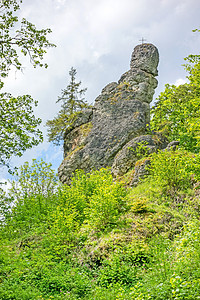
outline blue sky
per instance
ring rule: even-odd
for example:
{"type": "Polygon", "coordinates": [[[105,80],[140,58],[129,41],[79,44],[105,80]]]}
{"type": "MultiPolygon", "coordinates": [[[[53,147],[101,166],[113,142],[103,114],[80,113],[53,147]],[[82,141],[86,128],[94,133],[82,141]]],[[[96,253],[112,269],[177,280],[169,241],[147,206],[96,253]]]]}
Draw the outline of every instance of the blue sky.
{"type": "MultiPolygon", "coordinates": [[[[181,83],[185,81],[186,74],[182,65],[186,56],[192,53],[199,54],[200,50],[200,33],[195,33],[191,30],[200,27],[199,15],[200,7],[200,0],[88,0],[78,0],[74,1],[68,0],[24,0],[21,6],[20,18],[25,17],[39,28],[45,28],[50,27],[53,31],[48,38],[58,46],[48,51],[45,60],[49,64],[49,69],[35,69],[30,65],[28,60],[23,59],[24,69],[23,73],[13,70],[6,80],[4,89],[14,95],[30,94],[35,99],[39,101],[35,114],[43,120],[44,143],[24,153],[23,158],[13,158],[12,165],[19,166],[26,161],[41,157],[48,162],[52,162],[56,169],[63,159],[62,147],[55,147],[47,143],[45,121],[53,118],[59,110],[59,106],[56,101],[62,90],[69,82],[68,72],[72,66],[77,69],[77,80],[82,80],[82,87],[87,87],[86,100],[92,104],[105,85],[120,78],[121,74],[128,70],[132,51],[142,37],[157,47],[160,53],[159,74],[158,78],[159,84],[155,94],[155,98],[163,90],[166,83],[181,83]]],[[[7,173],[5,169],[1,169],[0,178],[7,178],[7,173]]]]}

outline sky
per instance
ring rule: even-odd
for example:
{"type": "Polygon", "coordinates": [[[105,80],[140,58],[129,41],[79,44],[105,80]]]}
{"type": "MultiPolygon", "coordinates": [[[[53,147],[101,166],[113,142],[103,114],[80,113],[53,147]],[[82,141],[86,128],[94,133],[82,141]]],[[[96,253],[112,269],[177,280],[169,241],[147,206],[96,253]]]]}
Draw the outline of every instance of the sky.
{"type": "MultiPolygon", "coordinates": [[[[94,103],[95,98],[99,95],[103,87],[112,81],[118,81],[121,75],[129,69],[131,54],[135,46],[141,43],[143,37],[147,43],[153,43],[158,49],[160,57],[159,67],[158,84],[153,102],[167,83],[172,84],[180,84],[185,82],[187,75],[182,65],[186,56],[190,54],[200,54],[200,33],[193,33],[193,29],[200,28],[199,14],[200,10],[200,0],[194,0],[78,0],[74,1],[68,0],[24,0],[19,14],[19,19],[23,17],[35,24],[38,29],[51,28],[52,32],[47,38],[58,47],[49,49],[44,60],[49,65],[48,69],[39,68],[35,69],[31,66],[28,60],[23,60],[23,72],[12,70],[5,82],[4,90],[16,96],[26,94],[30,94],[39,104],[34,114],[43,120],[41,129],[44,133],[44,142],[31,150],[27,150],[21,158],[13,158],[12,165],[18,167],[26,161],[31,162],[33,158],[42,158],[47,162],[51,162],[56,170],[63,159],[62,147],[55,147],[47,141],[45,122],[55,117],[60,108],[56,101],[61,92],[69,83],[69,71],[72,66],[77,70],[77,80],[82,82],[82,88],[88,87],[85,97],[89,103],[94,103]]],[[[7,169],[0,169],[0,180],[8,178],[7,169]]]]}

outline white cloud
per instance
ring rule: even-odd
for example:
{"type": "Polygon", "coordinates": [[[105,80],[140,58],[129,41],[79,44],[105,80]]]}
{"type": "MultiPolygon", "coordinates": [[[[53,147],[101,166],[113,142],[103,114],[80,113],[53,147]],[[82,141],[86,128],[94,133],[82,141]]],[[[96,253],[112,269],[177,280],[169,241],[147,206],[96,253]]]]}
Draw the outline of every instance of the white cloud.
{"type": "Polygon", "coordinates": [[[182,85],[186,83],[187,81],[187,79],[180,78],[176,80],[175,83],[176,86],[182,85]]]}
{"type": "MultiPolygon", "coordinates": [[[[74,1],[68,0],[26,0],[21,7],[21,14],[40,28],[52,27],[53,32],[48,39],[57,44],[57,48],[49,50],[45,59],[50,67],[46,70],[34,69],[26,61],[24,74],[13,72],[6,81],[5,89],[15,94],[30,94],[40,102],[36,113],[45,121],[53,118],[59,109],[59,105],[55,103],[62,89],[67,86],[69,78],[68,73],[72,65],[77,69],[77,79],[82,81],[83,87],[89,87],[85,97],[91,104],[98,95],[103,87],[109,82],[118,80],[121,74],[128,70],[131,53],[142,37],[153,43],[158,47],[160,54],[159,75],[158,79],[159,85],[156,91],[155,98],[163,90],[166,83],[183,82],[186,73],[181,66],[184,62],[183,58],[189,54],[199,52],[200,46],[200,33],[192,33],[192,29],[199,27],[199,16],[200,4],[199,0],[123,0],[78,0],[74,1]]],[[[58,152],[45,143],[37,148],[29,151],[23,157],[31,159],[46,152],[49,160],[52,152],[52,157],[58,152]]],[[[15,163],[21,160],[15,159],[15,163]]]]}

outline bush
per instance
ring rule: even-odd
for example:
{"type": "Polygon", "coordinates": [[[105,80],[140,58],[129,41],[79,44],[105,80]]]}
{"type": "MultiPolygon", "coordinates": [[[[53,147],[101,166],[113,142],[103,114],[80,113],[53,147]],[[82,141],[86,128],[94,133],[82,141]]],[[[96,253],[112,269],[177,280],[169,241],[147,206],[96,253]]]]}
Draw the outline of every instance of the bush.
{"type": "Polygon", "coordinates": [[[116,256],[111,260],[104,260],[102,268],[100,270],[98,278],[98,282],[100,286],[107,287],[114,285],[118,283],[122,285],[125,285],[129,286],[135,282],[136,280],[136,268],[127,263],[122,261],[118,256],[116,256]]]}
{"type": "Polygon", "coordinates": [[[27,162],[17,170],[14,172],[15,180],[11,180],[11,187],[8,192],[8,194],[2,201],[3,206],[4,225],[1,229],[8,238],[17,237],[37,227],[46,226],[49,221],[50,213],[55,210],[56,202],[56,197],[58,185],[58,180],[56,175],[50,164],[45,163],[43,160],[38,161],[34,159],[31,165],[27,162]]]}
{"type": "Polygon", "coordinates": [[[145,197],[141,197],[137,198],[134,198],[132,199],[133,201],[131,205],[131,211],[133,211],[135,213],[144,213],[148,211],[148,199],[145,197]]]}
{"type": "Polygon", "coordinates": [[[104,185],[103,185],[97,189],[90,199],[89,205],[86,210],[87,220],[91,227],[101,230],[105,230],[107,226],[108,227],[113,227],[116,223],[119,218],[120,214],[126,209],[125,199],[126,192],[124,188],[121,183],[115,183],[109,184],[109,182],[104,182],[104,185]]]}
{"type": "MultiPolygon", "coordinates": [[[[83,171],[77,171],[72,180],[72,184],[69,186],[66,185],[60,188],[59,193],[59,201],[60,205],[58,209],[63,218],[73,213],[80,226],[85,221],[90,227],[103,230],[108,226],[115,224],[120,214],[126,209],[125,201],[126,191],[122,183],[114,182],[111,174],[108,169],[102,169],[99,171],[94,171],[89,174],[85,174],[83,171]]],[[[59,215],[55,215],[56,219],[59,215]]]]}
{"type": "Polygon", "coordinates": [[[155,183],[156,184],[161,186],[166,193],[172,195],[176,194],[176,192],[181,190],[185,190],[192,187],[192,181],[200,180],[200,155],[195,155],[191,153],[184,150],[178,150],[174,151],[161,151],[157,153],[152,154],[151,163],[151,174],[155,183]]]}
{"type": "Polygon", "coordinates": [[[45,162],[42,159],[40,160],[33,159],[31,165],[27,162],[14,172],[14,177],[15,179],[10,182],[12,186],[9,191],[9,195],[13,197],[14,199],[19,200],[25,199],[31,196],[40,195],[47,198],[56,192],[58,184],[58,179],[56,175],[54,170],[52,169],[52,165],[45,162]]]}

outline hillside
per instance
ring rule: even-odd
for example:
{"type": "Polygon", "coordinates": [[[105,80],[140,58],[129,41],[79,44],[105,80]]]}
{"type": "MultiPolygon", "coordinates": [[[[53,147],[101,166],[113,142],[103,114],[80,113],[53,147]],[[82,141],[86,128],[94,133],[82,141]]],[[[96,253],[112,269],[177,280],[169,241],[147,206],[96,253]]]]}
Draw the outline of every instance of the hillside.
{"type": "Polygon", "coordinates": [[[142,44],[133,52],[130,70],[123,75],[118,83],[111,83],[103,89],[93,108],[78,112],[77,117],[71,125],[66,128],[64,144],[64,159],[59,170],[60,182],[49,164],[34,159],[31,166],[27,162],[15,172],[15,179],[7,195],[1,190],[0,217],[0,300],[38,300],[42,299],[129,300],[163,300],[180,299],[195,300],[200,299],[200,126],[199,118],[200,110],[200,55],[188,55],[185,67],[188,72],[188,83],[178,86],[166,85],[165,91],[161,93],[152,109],[150,123],[150,105],[157,82],[154,77],[157,73],[158,53],[154,45],[142,44]]]}
{"type": "Polygon", "coordinates": [[[11,213],[8,208],[9,199],[4,199],[5,216],[6,220],[1,226],[1,244],[0,299],[14,299],[21,300],[28,299],[125,299],[200,299],[200,232],[199,228],[200,202],[199,196],[200,156],[191,154],[182,149],[174,151],[162,151],[151,156],[151,174],[136,187],[129,187],[134,171],[130,171],[126,175],[114,181],[108,168],[86,174],[82,171],[77,171],[71,186],[63,185],[59,187],[53,181],[52,170],[44,162],[38,166],[35,162],[33,175],[27,176],[33,168],[26,166],[26,174],[21,171],[20,181],[23,188],[20,192],[13,191],[13,195],[17,195],[20,199],[11,213]],[[39,178],[38,174],[42,172],[48,187],[44,193],[36,189],[38,183],[35,178],[39,178]],[[30,191],[26,194],[31,176],[35,193],[30,191]],[[22,182],[28,183],[23,186],[22,182]]]}
{"type": "MultiPolygon", "coordinates": [[[[200,55],[192,54],[185,58],[186,79],[182,79],[175,62],[180,60],[180,53],[197,48],[198,44],[187,31],[197,23],[198,1],[155,1],[151,2],[145,1],[68,1],[62,0],[46,1],[1,0],[0,6],[0,166],[2,173],[0,183],[0,300],[200,300],[200,73],[200,55]],[[43,142],[42,121],[46,123],[49,142],[63,145],[64,158],[56,174],[51,165],[42,160],[33,159],[31,164],[27,162],[17,168],[20,156],[24,162],[24,152],[43,142]],[[158,48],[146,40],[156,41],[161,47],[163,63],[161,68],[163,76],[171,82],[184,83],[178,86],[167,84],[151,108],[154,93],[157,86],[159,55],[158,48]],[[134,41],[138,40],[141,33],[145,33],[147,40],[142,37],[131,55],[130,65],[117,81],[106,84],[96,99],[91,99],[107,78],[115,80],[119,70],[123,70],[124,57],[134,41]],[[85,100],[86,88],[81,88],[81,81],[76,82],[76,69],[71,66],[69,84],[63,89],[56,101],[56,94],[63,81],[62,76],[71,63],[75,64],[90,90],[90,96],[85,100]],[[57,46],[48,39],[51,29],[44,24],[50,24],[55,31],[52,38],[58,43],[57,52],[48,52],[46,63],[43,59],[48,49],[57,46]],[[37,72],[33,75],[26,62],[26,57],[33,68],[50,66],[49,73],[37,72]],[[4,170],[13,176],[7,193],[1,187],[7,180],[4,170]],[[52,101],[59,102],[60,110],[52,120],[46,120],[57,110],[52,101]],[[28,77],[20,76],[26,68],[28,77]],[[43,119],[36,117],[35,113],[41,115],[43,119]],[[40,30],[33,22],[35,18],[40,30]]],[[[41,155],[55,161],[59,154],[45,143],[26,156],[41,155]]],[[[200,32],[199,28],[192,32],[200,32]]]]}

